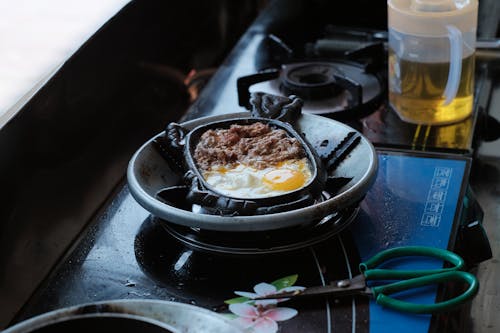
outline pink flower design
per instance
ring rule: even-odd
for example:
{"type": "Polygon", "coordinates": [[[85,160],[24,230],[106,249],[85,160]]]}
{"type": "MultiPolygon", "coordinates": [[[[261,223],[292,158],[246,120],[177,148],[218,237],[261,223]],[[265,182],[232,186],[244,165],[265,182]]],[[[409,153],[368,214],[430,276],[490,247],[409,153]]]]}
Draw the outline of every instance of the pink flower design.
{"type": "MultiPolygon", "coordinates": [[[[255,293],[239,291],[234,291],[237,295],[249,298],[251,300],[255,298],[274,295],[279,293],[300,290],[306,289],[304,287],[298,286],[292,286],[283,288],[278,290],[274,285],[266,283],[260,283],[256,285],[255,284],[254,289],[255,293]]],[[[258,300],[254,304],[264,306],[275,304],[288,300],[288,298],[284,298],[278,299],[258,300]]]]}
{"type": "Polygon", "coordinates": [[[245,330],[255,333],[276,333],[278,330],[278,326],[277,321],[282,321],[290,319],[297,315],[297,310],[290,308],[281,308],[275,307],[268,309],[261,306],[256,307],[245,303],[229,304],[229,310],[238,316],[234,321],[245,330]]]}

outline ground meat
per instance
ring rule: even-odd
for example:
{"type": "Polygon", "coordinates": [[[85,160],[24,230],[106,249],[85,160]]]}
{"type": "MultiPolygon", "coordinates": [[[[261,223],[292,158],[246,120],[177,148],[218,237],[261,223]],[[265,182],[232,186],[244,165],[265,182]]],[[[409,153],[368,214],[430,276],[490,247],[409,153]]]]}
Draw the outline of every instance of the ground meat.
{"type": "Polygon", "coordinates": [[[303,158],[305,154],[300,142],[296,139],[288,136],[284,130],[280,129],[272,129],[269,125],[257,122],[250,125],[231,125],[229,129],[224,129],[208,130],[202,134],[200,140],[195,149],[194,156],[196,162],[199,168],[203,170],[210,170],[211,165],[230,165],[238,163],[243,163],[261,169],[285,160],[303,158]]]}

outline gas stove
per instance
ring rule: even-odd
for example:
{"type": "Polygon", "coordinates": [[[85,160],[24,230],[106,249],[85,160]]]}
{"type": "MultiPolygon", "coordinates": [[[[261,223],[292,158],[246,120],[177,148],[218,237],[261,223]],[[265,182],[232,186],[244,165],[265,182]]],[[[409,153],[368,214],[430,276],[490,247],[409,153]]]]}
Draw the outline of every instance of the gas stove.
{"type": "MultiPolygon", "coordinates": [[[[285,96],[296,95],[304,100],[303,111],[339,121],[359,131],[376,146],[379,169],[375,182],[360,204],[336,213],[331,224],[315,224],[307,229],[250,233],[227,233],[180,226],[150,214],[133,199],[127,186],[123,187],[100,216],[99,220],[33,297],[16,319],[21,320],[48,310],[81,303],[120,298],[152,298],[185,302],[228,314],[227,303],[238,302],[239,291],[251,291],[258,284],[305,286],[325,285],[331,281],[356,275],[358,263],[385,248],[407,245],[423,245],[453,250],[465,257],[469,269],[490,257],[489,245],[481,226],[482,212],[469,187],[469,176],[478,138],[477,127],[484,122],[488,99],[482,97],[491,77],[486,66],[478,66],[475,82],[476,92],[474,115],[461,123],[445,126],[421,126],[404,123],[387,105],[386,76],[386,34],[383,30],[337,26],[324,21],[308,25],[312,18],[302,20],[301,1],[297,1],[285,12],[284,1],[274,1],[247,31],[180,121],[244,111],[250,107],[250,93],[262,92],[285,96]],[[286,29],[290,22],[300,22],[301,29],[286,29]]],[[[467,317],[468,306],[442,315],[407,315],[384,309],[367,299],[345,298],[295,301],[282,305],[297,310],[296,317],[278,323],[281,332],[330,332],[334,331],[375,332],[397,331],[404,326],[411,332],[448,332],[467,317]]],[[[433,286],[406,297],[413,302],[433,302],[454,293],[453,285],[439,288],[433,286]]],[[[442,262],[423,261],[416,264],[439,268],[442,262]]]]}
{"type": "MultiPolygon", "coordinates": [[[[357,210],[340,213],[337,221],[349,225],[340,232],[328,233],[332,225],[316,226],[307,232],[299,230],[285,234],[265,233],[258,235],[222,233],[185,228],[154,217],[138,205],[126,187],[121,190],[96,224],[23,311],[25,317],[53,308],[108,299],[152,298],[189,303],[223,313],[229,314],[226,302],[238,298],[237,292],[243,290],[250,291],[260,283],[275,283],[284,279],[297,286],[313,286],[356,275],[358,263],[382,249],[404,245],[424,245],[442,248],[461,248],[455,241],[469,234],[461,232],[465,225],[459,221],[472,209],[466,208],[467,177],[471,160],[455,156],[437,157],[433,154],[411,154],[394,151],[379,151],[379,176],[357,210]],[[408,191],[408,180],[400,170],[410,172],[418,177],[412,178],[413,191],[408,191]]],[[[383,309],[364,298],[293,301],[282,306],[298,310],[298,316],[280,323],[281,330],[288,332],[328,332],[333,331],[382,332],[388,329],[388,322],[392,329],[411,323],[412,332],[443,331],[443,327],[468,312],[466,308],[444,316],[411,315],[383,309]]],[[[447,297],[448,290],[441,290],[432,287],[419,290],[418,294],[409,296],[410,300],[416,302],[432,302],[437,297],[447,297]]],[[[419,261],[418,265],[438,268],[442,263],[434,261],[419,261]]],[[[466,257],[471,263],[485,258],[466,257]]]]}

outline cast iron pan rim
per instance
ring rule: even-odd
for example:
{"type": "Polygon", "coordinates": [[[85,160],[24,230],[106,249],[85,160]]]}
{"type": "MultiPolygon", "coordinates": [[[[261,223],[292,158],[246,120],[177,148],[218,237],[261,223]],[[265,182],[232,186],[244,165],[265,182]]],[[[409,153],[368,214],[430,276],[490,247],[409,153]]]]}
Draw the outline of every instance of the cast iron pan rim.
{"type": "MultiPolygon", "coordinates": [[[[375,180],[378,167],[378,158],[374,147],[367,139],[362,136],[362,142],[371,149],[371,165],[361,177],[359,183],[349,188],[329,199],[309,207],[266,215],[244,216],[223,216],[203,214],[198,214],[174,207],[161,202],[146,192],[141,186],[135,176],[135,164],[139,156],[147,147],[152,145],[152,141],[158,137],[163,136],[164,131],[152,138],[136,151],[129,163],[127,173],[129,188],[132,195],[140,204],[152,214],[161,218],[186,226],[211,230],[230,231],[261,231],[279,229],[295,225],[308,224],[311,220],[323,218],[336,210],[340,210],[357,202],[364,196],[375,180]],[[272,223],[263,223],[263,220],[272,220],[272,223]],[[330,202],[336,200],[335,205],[330,202]],[[167,210],[169,216],[165,216],[167,210]]],[[[248,116],[248,112],[232,114],[225,114],[195,119],[181,124],[184,126],[193,128],[204,122],[230,118],[248,116]]],[[[304,117],[318,121],[327,121],[336,123],[345,128],[350,127],[337,121],[320,116],[309,114],[303,114],[304,117]]]]}
{"type": "Polygon", "coordinates": [[[238,200],[251,200],[265,205],[269,202],[284,202],[305,192],[309,192],[313,184],[319,181],[320,165],[317,156],[306,140],[289,124],[278,120],[258,117],[237,117],[218,121],[215,121],[200,125],[189,131],[185,139],[185,158],[189,168],[192,170],[207,189],[222,196],[238,200]],[[254,197],[242,198],[223,194],[219,192],[205,181],[199,170],[193,157],[194,151],[198,140],[205,131],[211,129],[228,128],[233,124],[252,124],[258,122],[269,124],[273,128],[283,129],[289,136],[298,139],[305,151],[311,173],[309,181],[301,187],[293,191],[269,197],[254,197]]]}

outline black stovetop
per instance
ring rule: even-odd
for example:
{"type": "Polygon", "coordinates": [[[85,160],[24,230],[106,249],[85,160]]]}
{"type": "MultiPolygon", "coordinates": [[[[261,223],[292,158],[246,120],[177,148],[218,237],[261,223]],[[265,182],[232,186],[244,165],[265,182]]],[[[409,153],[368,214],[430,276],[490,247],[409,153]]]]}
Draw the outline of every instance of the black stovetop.
{"type": "MultiPolygon", "coordinates": [[[[169,300],[193,304],[223,313],[230,313],[224,302],[235,298],[237,290],[250,291],[257,284],[287,279],[299,286],[314,286],[356,275],[358,263],[385,248],[404,245],[421,245],[459,249],[460,245],[455,242],[463,224],[461,220],[470,221],[465,213],[470,209],[461,209],[466,190],[470,159],[450,156],[445,159],[434,154],[412,154],[379,150],[380,173],[373,187],[369,192],[352,224],[346,230],[315,245],[287,252],[258,254],[228,254],[199,250],[182,243],[164,229],[164,222],[152,216],[135,202],[126,186],[114,197],[93,227],[82,238],[75,249],[66,257],[25,307],[16,320],[21,320],[46,311],[72,305],[104,300],[141,298],[169,300]],[[444,177],[448,182],[439,215],[431,214],[429,196],[434,190],[435,181],[444,177]],[[411,186],[416,190],[409,195],[404,189],[410,185],[406,177],[401,177],[402,168],[420,176],[411,186]],[[439,216],[437,220],[428,216],[439,216]]],[[[361,297],[320,301],[312,299],[304,302],[288,302],[285,306],[297,309],[298,314],[295,318],[280,323],[280,327],[287,332],[330,332],[333,326],[342,331],[355,327],[358,332],[379,331],[388,326],[370,318],[370,313],[377,313],[377,317],[385,316],[397,326],[409,320],[417,332],[443,331],[441,317],[417,316],[384,311],[377,305],[361,297]]],[[[428,301],[436,298],[436,288],[422,289],[418,296],[428,301]]],[[[454,313],[447,313],[447,322],[460,319],[467,306],[454,313]]],[[[438,267],[440,263],[429,263],[438,267]]]]}

